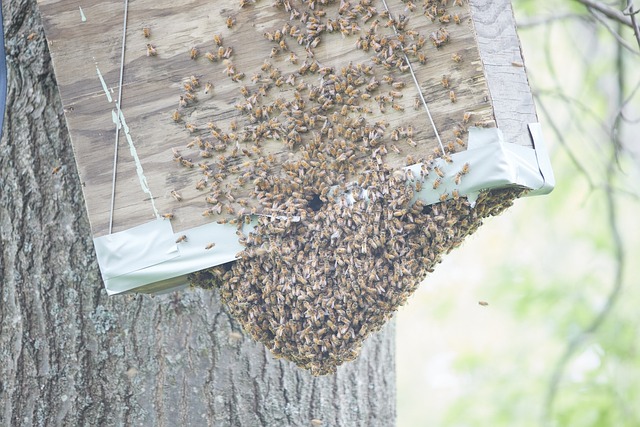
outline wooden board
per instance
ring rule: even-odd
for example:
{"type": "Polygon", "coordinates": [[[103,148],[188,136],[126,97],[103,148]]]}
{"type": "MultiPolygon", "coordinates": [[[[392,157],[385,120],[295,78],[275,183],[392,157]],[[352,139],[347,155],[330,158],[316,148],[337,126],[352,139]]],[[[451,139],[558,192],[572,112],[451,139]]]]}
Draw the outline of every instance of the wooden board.
{"type": "MultiPolygon", "coordinates": [[[[299,71],[305,60],[321,69],[330,66],[337,77],[350,63],[358,71],[371,66],[371,71],[362,73],[365,82],[357,87],[359,100],[354,108],[319,111],[320,116],[338,115],[331,122],[337,134],[345,112],[354,122],[361,117],[369,124],[385,121],[384,143],[388,153],[383,160],[393,169],[431,156],[438,144],[424,107],[413,108],[418,91],[408,70],[388,69],[371,61],[375,53],[356,48],[360,37],[367,35],[375,19],[379,21],[375,34],[388,40],[397,40],[387,18],[376,16],[366,21],[360,16],[355,27],[321,34],[310,59],[304,45],[298,45],[294,29],[282,37],[288,48],[269,57],[277,42],[268,40],[264,33],[273,34],[287,24],[305,30],[305,25],[282,6],[263,0],[241,8],[239,1],[165,1],[138,0],[129,3],[122,97],[122,113],[158,212],[174,214],[173,230],[189,229],[220,218],[201,214],[213,206],[205,201],[219,168],[211,166],[205,190],[196,190],[196,183],[204,177],[198,163],[214,165],[222,154],[229,169],[238,168],[218,184],[221,193],[233,194],[234,202],[227,198],[225,205],[241,211],[238,200],[247,200],[246,210],[262,208],[252,195],[254,174],[243,187],[236,180],[261,157],[274,159],[268,174],[282,175],[281,165],[303,157],[303,146],[321,132],[325,120],[316,120],[315,127],[305,122],[306,132],[299,132],[300,140],[292,150],[282,142],[288,132],[285,114],[273,110],[268,118],[277,119],[282,127],[280,138],[240,141],[243,130],[250,134],[262,121],[250,118],[260,104],[265,110],[278,99],[295,103],[297,86],[305,85],[299,92],[306,103],[304,111],[313,116],[309,92],[325,83],[319,71],[302,75],[299,71]],[[197,136],[214,146],[219,144],[206,124],[213,123],[220,139],[228,138],[228,147],[221,153],[209,148],[212,158],[202,158],[198,147],[186,148],[197,136]],[[207,51],[217,55],[214,33],[222,37],[222,47],[234,49],[230,59],[236,72],[228,73],[229,62],[207,60],[207,51]],[[182,107],[178,104],[192,75],[201,83],[192,92],[198,100],[182,107]],[[395,141],[392,130],[412,126],[414,146],[404,136],[395,141]],[[406,85],[398,90],[385,83],[384,75],[406,85]],[[383,111],[374,97],[381,95],[391,99],[383,111]],[[246,109],[247,97],[260,96],[253,110],[246,109]],[[174,154],[193,162],[194,168],[183,167],[174,154]],[[369,92],[365,89],[374,77],[380,86],[369,92]],[[151,44],[158,55],[147,56],[147,44],[151,44]],[[209,94],[203,90],[207,81],[214,85],[209,94]],[[266,96],[259,95],[259,86],[267,85],[266,96]],[[266,59],[272,66],[267,71],[260,70],[266,59]],[[177,202],[170,192],[177,191],[183,200],[177,202]],[[175,110],[181,115],[177,123],[171,118],[175,110]],[[231,77],[244,72],[244,79],[235,81],[231,77]],[[191,59],[190,49],[197,48],[197,58],[191,59]],[[145,39],[142,28],[150,29],[150,37],[145,39]],[[227,28],[227,18],[234,19],[233,27],[227,28]],[[194,133],[186,129],[186,124],[196,126],[194,133]],[[405,111],[396,111],[391,104],[402,106],[405,111]],[[268,76],[277,67],[280,75],[268,76]],[[364,100],[362,94],[371,94],[371,100],[364,100]],[[241,154],[244,148],[252,157],[241,154]],[[231,155],[237,144],[237,156],[231,155]]],[[[85,187],[85,197],[94,236],[107,235],[112,187],[113,153],[116,131],[113,116],[118,95],[124,4],[118,1],[63,1],[41,0],[40,4],[80,175],[85,187]],[[102,75],[113,103],[108,100],[98,74],[102,75]]],[[[416,32],[416,36],[405,35],[403,47],[408,48],[424,36],[424,65],[417,56],[408,55],[443,142],[458,150],[455,133],[472,124],[492,126],[495,112],[522,144],[529,140],[520,138],[516,126],[509,127],[511,107],[495,107],[510,95],[498,90],[489,93],[473,24],[484,23],[487,18],[479,19],[474,15],[506,10],[477,0],[473,15],[467,2],[446,2],[450,23],[440,22],[437,10],[432,23],[419,3],[412,12],[409,3],[388,1],[393,16],[405,15],[410,18],[405,28],[416,32]],[[448,41],[437,48],[430,38],[443,28],[448,32],[448,41]],[[442,87],[444,75],[450,87],[442,87]],[[472,113],[464,124],[466,112],[472,113]],[[454,13],[461,23],[454,23],[454,13]]],[[[120,131],[113,232],[120,231],[153,220],[154,213],[149,195],[143,191],[130,146],[120,131]]],[[[340,2],[321,3],[295,2],[291,6],[324,24],[344,18],[340,2]]],[[[494,65],[485,39],[493,37],[484,30],[480,45],[485,51],[485,66],[494,65]]],[[[498,66],[524,75],[524,70],[508,62],[498,66]]],[[[341,180],[356,179],[358,170],[344,173],[341,180]]],[[[385,9],[381,0],[370,3],[380,13],[385,9]]],[[[513,29],[512,15],[508,15],[505,26],[513,29]]],[[[518,40],[506,42],[519,52],[518,40]]],[[[371,151],[361,150],[356,156],[369,156],[371,151]]],[[[466,143],[464,132],[458,136],[466,143]]]]}

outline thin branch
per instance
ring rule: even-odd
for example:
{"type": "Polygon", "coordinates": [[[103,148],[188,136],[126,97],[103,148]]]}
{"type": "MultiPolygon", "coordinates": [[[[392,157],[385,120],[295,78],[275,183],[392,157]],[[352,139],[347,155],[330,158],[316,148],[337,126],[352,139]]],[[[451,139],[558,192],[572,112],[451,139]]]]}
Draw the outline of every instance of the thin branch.
{"type": "Polygon", "coordinates": [[[593,0],[573,0],[582,4],[588,8],[596,10],[609,18],[619,22],[626,26],[630,27],[633,25],[630,17],[627,16],[621,11],[605,4],[601,2],[593,0]]]}
{"type": "Polygon", "coordinates": [[[640,52],[636,50],[632,45],[622,38],[622,37],[610,24],[607,20],[602,17],[600,13],[590,8],[589,10],[592,16],[608,30],[615,39],[623,46],[632,53],[636,55],[640,55],[640,52]]]}
{"type": "Polygon", "coordinates": [[[640,48],[640,29],[636,21],[636,16],[635,16],[638,11],[634,11],[634,7],[632,1],[633,0],[627,0],[627,8],[625,9],[624,14],[629,16],[631,21],[635,37],[637,42],[640,48]]]}
{"type": "Polygon", "coordinates": [[[623,280],[626,258],[625,251],[617,221],[617,208],[614,197],[615,192],[612,185],[615,173],[615,158],[608,163],[606,188],[604,192],[606,201],[609,227],[613,242],[614,250],[614,258],[616,262],[613,284],[603,308],[583,331],[572,339],[562,355],[558,360],[553,371],[545,399],[542,416],[542,425],[552,425],[551,418],[553,411],[553,407],[560,383],[566,366],[574,354],[589,336],[597,331],[615,306],[623,286],[623,280]]]}
{"type": "Polygon", "coordinates": [[[517,25],[518,30],[531,28],[552,23],[559,21],[571,19],[585,20],[589,21],[590,19],[587,15],[574,13],[566,13],[562,14],[543,16],[536,16],[528,19],[518,20],[517,25]]]}
{"type": "Polygon", "coordinates": [[[573,152],[569,147],[564,138],[563,134],[553,119],[553,117],[548,111],[544,103],[541,101],[537,104],[547,120],[546,121],[550,126],[556,137],[560,143],[566,151],[570,159],[574,165],[580,172],[584,176],[588,183],[590,189],[593,190],[595,186],[587,169],[582,165],[573,152]]]}

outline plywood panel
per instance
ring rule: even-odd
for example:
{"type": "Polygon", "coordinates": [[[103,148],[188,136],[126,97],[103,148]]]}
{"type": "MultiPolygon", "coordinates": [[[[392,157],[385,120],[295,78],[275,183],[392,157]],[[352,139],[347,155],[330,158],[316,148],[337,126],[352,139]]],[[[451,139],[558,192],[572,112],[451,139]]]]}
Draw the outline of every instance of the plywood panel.
{"type": "MultiPolygon", "coordinates": [[[[395,61],[403,61],[406,51],[443,142],[455,150],[464,149],[466,125],[494,126],[494,115],[467,2],[429,2],[417,4],[388,1],[393,18],[408,17],[399,40],[385,15],[383,2],[260,1],[243,6],[237,1],[172,1],[140,0],[129,2],[121,109],[153,199],[141,189],[140,177],[124,132],[120,132],[113,231],[120,231],[153,219],[152,199],[159,213],[172,213],[174,230],[178,231],[221,219],[218,215],[202,216],[206,209],[240,212],[264,210],[254,192],[254,180],[261,175],[260,157],[268,164],[267,176],[293,178],[282,169],[282,164],[297,165],[308,156],[315,141],[322,141],[321,149],[334,160],[344,154],[349,165],[325,183],[340,184],[355,179],[366,164],[355,161],[377,155],[393,169],[432,156],[438,144],[423,105],[415,105],[418,90],[404,61],[401,68],[382,64],[391,52],[395,61]],[[233,49],[228,61],[207,59],[207,52],[219,57],[214,33],[222,38],[222,50],[233,49]],[[180,97],[187,93],[198,99],[180,106],[180,97]],[[188,91],[184,88],[193,75],[200,85],[188,91]],[[314,19],[321,30],[314,44],[314,19]],[[271,129],[256,141],[253,134],[262,130],[271,129]],[[211,148],[192,145],[197,137],[211,148]],[[430,38],[446,37],[439,47],[430,38]],[[157,55],[148,55],[147,43],[152,45],[157,55]],[[219,199],[220,205],[208,203],[206,197],[219,199]],[[197,182],[206,179],[204,189],[196,189],[197,182]],[[366,16],[369,6],[377,12],[370,18],[366,16]],[[143,28],[149,28],[150,38],[143,36],[143,28]],[[171,119],[174,111],[180,115],[178,122],[171,119]],[[192,47],[198,50],[195,59],[190,54],[192,47]],[[294,109],[298,97],[305,103],[294,109]],[[205,94],[207,81],[214,87],[205,94]],[[283,40],[286,46],[279,47],[277,40],[283,40]],[[375,43],[383,45],[376,54],[375,43]],[[182,200],[171,197],[174,190],[182,200]]],[[[121,1],[40,1],[40,5],[81,177],[85,186],[85,196],[94,236],[108,233],[114,146],[116,130],[113,117],[118,90],[124,6],[121,1]],[[112,103],[104,92],[97,70],[104,78],[112,103]]]]}

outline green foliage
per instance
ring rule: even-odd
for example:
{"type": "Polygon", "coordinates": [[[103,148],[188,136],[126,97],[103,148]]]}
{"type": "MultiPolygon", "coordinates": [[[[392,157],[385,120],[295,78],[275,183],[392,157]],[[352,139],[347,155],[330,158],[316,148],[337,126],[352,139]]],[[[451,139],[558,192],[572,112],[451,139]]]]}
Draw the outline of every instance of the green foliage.
{"type": "MultiPolygon", "coordinates": [[[[528,27],[520,32],[528,72],[545,135],[551,146],[557,186],[552,195],[518,201],[513,209],[487,223],[460,251],[452,253],[432,276],[427,279],[398,320],[400,427],[429,426],[578,426],[583,427],[640,426],[640,317],[639,313],[640,241],[638,184],[640,177],[636,158],[624,151],[610,173],[613,150],[612,129],[621,98],[628,97],[637,83],[637,57],[628,55],[626,72],[617,68],[619,50],[609,32],[583,18],[589,15],[577,1],[564,2],[521,0],[515,2],[517,17],[523,19],[575,13],[584,17],[550,21],[539,27],[528,27]],[[616,273],[620,260],[612,228],[606,194],[613,194],[616,212],[615,225],[621,233],[624,253],[622,289],[608,310],[609,299],[616,284],[616,273]],[[410,343],[421,350],[405,360],[401,350],[410,343]],[[452,274],[453,266],[465,266],[463,277],[452,274]],[[620,71],[624,80],[624,93],[617,94],[620,71]],[[420,393],[406,391],[411,384],[419,384],[420,393]],[[551,379],[559,366],[560,377],[556,385],[551,379]],[[479,300],[489,301],[488,307],[477,306],[479,300]],[[605,310],[604,321],[594,323],[605,310]],[[410,374],[402,374],[410,366],[410,374]]],[[[640,124],[628,121],[619,135],[632,147],[630,136],[640,134],[640,124]]],[[[637,96],[628,109],[636,118],[640,113],[640,103],[637,96]]],[[[623,35],[633,44],[634,40],[627,32],[623,35]]]]}

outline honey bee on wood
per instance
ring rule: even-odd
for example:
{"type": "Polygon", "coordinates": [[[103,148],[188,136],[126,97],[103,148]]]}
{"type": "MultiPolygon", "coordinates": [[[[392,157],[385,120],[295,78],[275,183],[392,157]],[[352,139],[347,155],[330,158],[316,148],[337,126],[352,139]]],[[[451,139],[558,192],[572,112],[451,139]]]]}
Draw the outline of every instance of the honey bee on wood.
{"type": "Polygon", "coordinates": [[[443,75],[441,81],[442,86],[445,88],[449,88],[449,79],[447,75],[443,75]]]}
{"type": "Polygon", "coordinates": [[[171,220],[175,218],[173,217],[175,217],[173,213],[164,213],[166,214],[162,214],[162,216],[164,219],[168,219],[171,220]]]}
{"type": "Polygon", "coordinates": [[[457,99],[455,92],[452,90],[450,90],[449,95],[450,100],[453,104],[454,103],[458,100],[457,99]]]}
{"type": "Polygon", "coordinates": [[[204,92],[205,94],[209,94],[212,90],[213,88],[213,84],[209,82],[208,81],[205,85],[204,92]]]}
{"type": "Polygon", "coordinates": [[[172,190],[170,193],[173,198],[177,201],[182,201],[183,199],[181,195],[175,190],[172,190]]]}
{"type": "Polygon", "coordinates": [[[461,20],[458,14],[457,13],[453,15],[453,19],[455,23],[459,25],[461,22],[461,20]]]}
{"type": "Polygon", "coordinates": [[[209,51],[207,52],[206,52],[205,56],[209,61],[214,62],[218,60],[217,56],[213,53],[209,51]]]}
{"type": "Polygon", "coordinates": [[[234,25],[236,23],[236,19],[230,16],[226,19],[226,24],[227,28],[231,29],[234,25]]]}
{"type": "Polygon", "coordinates": [[[463,122],[464,124],[468,123],[471,117],[472,113],[470,112],[465,112],[463,118],[463,122]]]}
{"type": "Polygon", "coordinates": [[[149,27],[144,27],[142,30],[143,35],[145,38],[149,38],[151,34],[151,31],[149,27]]]}
{"type": "Polygon", "coordinates": [[[147,43],[146,45],[147,51],[147,56],[157,56],[157,51],[155,47],[151,44],[147,43]]]}
{"type": "Polygon", "coordinates": [[[462,57],[459,53],[456,53],[452,54],[452,60],[457,63],[460,63],[462,61],[462,57]]]}
{"type": "Polygon", "coordinates": [[[215,243],[210,243],[206,245],[205,248],[207,250],[209,250],[215,247],[215,243]]]}
{"type": "Polygon", "coordinates": [[[54,167],[52,171],[52,174],[56,174],[61,170],[61,166],[56,166],[58,167],[54,167]]]}
{"type": "Polygon", "coordinates": [[[392,108],[397,111],[403,112],[404,111],[404,107],[396,103],[392,103],[392,108]]]}
{"type": "Polygon", "coordinates": [[[214,34],[213,37],[214,41],[218,46],[222,46],[223,41],[222,37],[218,34],[214,34]]]}
{"type": "Polygon", "coordinates": [[[186,122],[185,127],[190,133],[194,133],[197,129],[197,127],[193,124],[191,123],[187,123],[186,122]]]}
{"type": "Polygon", "coordinates": [[[419,96],[415,96],[414,101],[414,110],[419,110],[421,105],[421,100],[419,96]]]}
{"type": "Polygon", "coordinates": [[[192,47],[190,50],[190,58],[193,60],[197,59],[197,58],[199,55],[199,51],[196,47],[192,47]]]}
{"type": "Polygon", "coordinates": [[[175,243],[179,243],[188,241],[187,240],[187,236],[185,235],[180,236],[178,239],[176,239],[175,243]]]}
{"type": "Polygon", "coordinates": [[[181,117],[181,115],[178,110],[176,110],[172,112],[172,118],[174,122],[176,122],[180,121],[181,117]]]}

